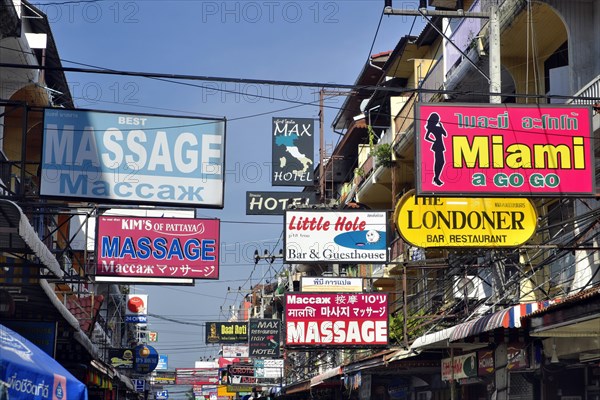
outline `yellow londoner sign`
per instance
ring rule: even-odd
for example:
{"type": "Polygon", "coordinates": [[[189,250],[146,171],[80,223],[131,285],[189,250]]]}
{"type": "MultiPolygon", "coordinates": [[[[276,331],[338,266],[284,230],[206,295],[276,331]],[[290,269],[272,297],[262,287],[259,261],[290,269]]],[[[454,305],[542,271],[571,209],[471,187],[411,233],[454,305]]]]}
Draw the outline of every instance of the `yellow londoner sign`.
{"type": "Polygon", "coordinates": [[[411,190],[401,198],[396,207],[395,214],[396,226],[405,241],[415,246],[426,248],[437,247],[514,247],[524,244],[535,232],[537,225],[537,212],[529,199],[519,198],[471,198],[429,197],[415,196],[415,191],[411,190]]]}

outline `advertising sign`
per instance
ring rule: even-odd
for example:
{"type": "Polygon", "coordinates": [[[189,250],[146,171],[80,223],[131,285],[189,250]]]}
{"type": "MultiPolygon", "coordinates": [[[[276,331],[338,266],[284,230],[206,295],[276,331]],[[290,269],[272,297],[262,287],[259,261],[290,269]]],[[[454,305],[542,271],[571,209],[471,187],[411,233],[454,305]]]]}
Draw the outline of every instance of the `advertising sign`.
{"type": "Polygon", "coordinates": [[[311,186],[314,184],[313,179],[314,159],[314,120],[306,118],[272,118],[272,186],[311,186]]]}
{"type": "Polygon", "coordinates": [[[109,362],[112,367],[119,369],[132,369],[133,367],[134,359],[133,350],[125,348],[109,349],[109,362]]]}
{"type": "Polygon", "coordinates": [[[278,358],[280,355],[281,322],[281,320],[271,319],[250,319],[248,323],[248,337],[249,357],[270,358],[278,358]]]}
{"type": "Polygon", "coordinates": [[[283,378],[284,359],[254,359],[255,377],[260,378],[268,378],[272,379],[283,378]]]}
{"type": "Polygon", "coordinates": [[[134,355],[134,362],[133,367],[136,373],[145,374],[152,372],[157,367],[159,360],[159,356],[157,350],[151,346],[142,344],[135,347],[133,351],[134,355]]]}
{"type": "Polygon", "coordinates": [[[304,206],[316,204],[316,192],[246,192],[246,215],[284,215],[289,206],[304,206]]]}
{"type": "Polygon", "coordinates": [[[219,382],[219,373],[218,368],[207,369],[197,368],[176,368],[176,385],[215,385],[219,382]]]}
{"type": "MultiPolygon", "coordinates": [[[[240,394],[241,395],[244,393],[248,393],[248,394],[252,393],[255,388],[252,384],[228,384],[226,387],[226,391],[229,392],[235,392],[240,394]]],[[[256,382],[256,378],[249,378],[248,376],[248,379],[252,379],[256,382]]]]}
{"type": "Polygon", "coordinates": [[[470,354],[461,355],[442,359],[442,374],[441,379],[445,381],[450,381],[477,376],[478,369],[477,358],[477,353],[468,353],[470,354]]]}
{"type": "Polygon", "coordinates": [[[169,397],[168,390],[162,390],[155,393],[155,400],[167,400],[169,397]]]}
{"type": "Polygon", "coordinates": [[[133,385],[135,389],[135,391],[139,393],[144,392],[146,385],[146,381],[143,379],[131,379],[133,385]]]}
{"type": "Polygon", "coordinates": [[[302,346],[306,347],[323,346],[371,346],[388,345],[388,298],[386,293],[372,293],[356,294],[352,293],[322,294],[287,293],[285,297],[286,301],[285,310],[286,346],[302,346]]]}
{"type": "Polygon", "coordinates": [[[500,105],[480,104],[458,105],[454,103],[420,103],[416,110],[416,148],[417,194],[457,194],[482,194],[508,196],[540,196],[595,195],[595,190],[591,114],[591,108],[583,106],[539,105],[532,106],[505,104],[500,105]]]}
{"type": "MultiPolygon", "coordinates": [[[[218,367],[220,368],[224,368],[232,364],[239,363],[240,361],[240,357],[229,357],[227,358],[223,357],[219,357],[218,362],[218,367]]],[[[243,357],[247,359],[247,356],[243,357]]],[[[245,346],[246,348],[247,350],[247,346],[245,346]]]]}
{"type": "Polygon", "coordinates": [[[55,357],[57,322],[27,321],[21,321],[7,320],[3,319],[1,324],[12,330],[19,334],[37,346],[51,357],[55,357]]]}
{"type": "Polygon", "coordinates": [[[159,355],[159,361],[157,366],[155,370],[158,371],[164,371],[168,370],[168,355],[159,355]]]}
{"type": "Polygon", "coordinates": [[[424,248],[439,247],[474,247],[478,248],[507,247],[517,247],[528,241],[537,229],[537,214],[534,206],[530,200],[525,198],[503,198],[427,197],[416,196],[412,189],[404,195],[397,204],[394,218],[399,232],[405,241],[415,246],[424,248]]]}
{"type": "Polygon", "coordinates": [[[125,322],[130,323],[147,323],[147,316],[148,310],[147,306],[148,302],[148,295],[127,294],[125,317],[125,322]]]}
{"type": "Polygon", "coordinates": [[[507,356],[508,360],[507,369],[511,371],[525,369],[529,367],[529,358],[527,352],[527,348],[524,343],[514,342],[516,343],[509,343],[507,347],[507,356]]]}
{"type": "Polygon", "coordinates": [[[284,262],[299,263],[367,263],[386,263],[388,259],[387,248],[388,238],[387,229],[388,223],[387,213],[383,211],[360,211],[350,210],[322,211],[318,210],[302,211],[285,211],[284,262]]]}
{"type": "Polygon", "coordinates": [[[238,376],[246,376],[253,377],[255,374],[255,370],[253,365],[251,364],[232,364],[227,367],[228,373],[231,377],[231,375],[238,376]]]}
{"type": "Polygon", "coordinates": [[[228,387],[225,385],[218,385],[217,388],[217,395],[220,397],[234,397],[238,394],[234,391],[228,391],[228,387]]]}
{"type": "Polygon", "coordinates": [[[132,277],[214,279],[219,278],[219,231],[220,223],[218,219],[162,218],[127,217],[121,216],[99,216],[97,223],[97,263],[96,276],[127,278],[132,277]]]}
{"type": "Polygon", "coordinates": [[[226,358],[249,357],[249,349],[248,345],[222,345],[222,358],[226,358]]]}
{"type": "Polygon", "coordinates": [[[494,350],[480,350],[477,352],[478,362],[478,371],[477,376],[484,376],[493,374],[495,370],[494,350]]]}
{"type": "Polygon", "coordinates": [[[216,343],[248,343],[248,326],[246,322],[207,322],[205,332],[206,333],[205,340],[205,344],[216,343]]]}
{"type": "Polygon", "coordinates": [[[225,120],[151,115],[137,115],[83,110],[45,109],[40,185],[40,196],[88,199],[107,202],[186,205],[195,207],[223,208],[225,135],[225,120]]]}
{"type": "Polygon", "coordinates": [[[174,371],[168,371],[156,370],[154,374],[155,375],[153,379],[154,379],[155,383],[161,385],[175,385],[176,377],[176,375],[174,371]]]}
{"type": "Polygon", "coordinates": [[[300,288],[302,292],[352,292],[359,293],[363,291],[363,278],[329,277],[302,277],[301,279],[301,286],[300,288]]]}
{"type": "Polygon", "coordinates": [[[239,385],[256,384],[258,379],[255,376],[255,369],[253,365],[238,364],[234,364],[227,367],[227,374],[228,380],[227,384],[232,385],[239,385]]]}

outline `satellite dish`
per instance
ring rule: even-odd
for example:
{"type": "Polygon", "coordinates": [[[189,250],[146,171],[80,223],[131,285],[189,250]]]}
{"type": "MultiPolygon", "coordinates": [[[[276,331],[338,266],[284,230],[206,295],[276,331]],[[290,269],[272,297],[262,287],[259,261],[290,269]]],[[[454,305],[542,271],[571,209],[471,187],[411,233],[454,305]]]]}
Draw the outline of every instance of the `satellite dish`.
{"type": "Polygon", "coordinates": [[[362,100],[359,107],[362,114],[363,113],[364,113],[366,107],[370,100],[370,98],[368,98],[363,100],[362,100]]]}

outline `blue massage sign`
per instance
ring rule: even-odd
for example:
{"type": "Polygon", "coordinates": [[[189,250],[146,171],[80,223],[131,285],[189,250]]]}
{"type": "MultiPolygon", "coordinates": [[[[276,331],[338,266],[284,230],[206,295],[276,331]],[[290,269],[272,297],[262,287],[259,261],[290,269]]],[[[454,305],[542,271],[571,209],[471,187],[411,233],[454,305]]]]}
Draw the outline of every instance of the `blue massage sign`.
{"type": "Polygon", "coordinates": [[[225,120],[151,115],[113,113],[81,110],[45,109],[40,184],[40,195],[50,197],[92,199],[99,201],[156,204],[182,204],[206,208],[223,208],[225,136],[225,120]]]}

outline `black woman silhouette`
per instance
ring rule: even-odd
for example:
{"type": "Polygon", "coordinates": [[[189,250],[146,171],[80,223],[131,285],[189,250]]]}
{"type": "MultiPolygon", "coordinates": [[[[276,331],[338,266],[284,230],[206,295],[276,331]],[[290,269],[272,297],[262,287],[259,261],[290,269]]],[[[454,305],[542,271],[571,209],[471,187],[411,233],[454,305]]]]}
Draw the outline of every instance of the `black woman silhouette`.
{"type": "Polygon", "coordinates": [[[445,151],[444,138],[448,135],[442,124],[438,113],[432,112],[429,116],[425,125],[426,131],[424,139],[432,143],[430,150],[434,153],[434,173],[433,184],[441,187],[444,183],[439,179],[445,164],[445,151]]]}

